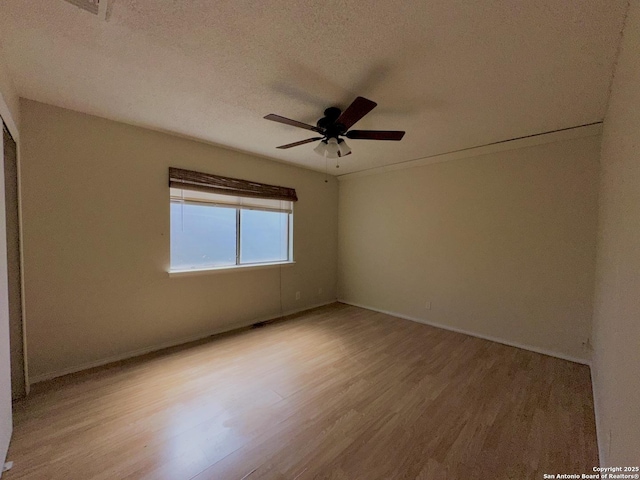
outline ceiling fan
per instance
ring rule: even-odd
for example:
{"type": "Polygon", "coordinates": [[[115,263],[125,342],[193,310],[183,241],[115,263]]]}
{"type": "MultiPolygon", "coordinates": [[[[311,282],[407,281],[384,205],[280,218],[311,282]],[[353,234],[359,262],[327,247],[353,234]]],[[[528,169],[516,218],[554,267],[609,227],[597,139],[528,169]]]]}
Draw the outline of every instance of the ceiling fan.
{"type": "Polygon", "coordinates": [[[404,131],[360,130],[348,130],[378,105],[376,103],[363,97],[357,97],[344,112],[339,107],[329,107],[324,112],[324,117],[318,120],[315,127],[301,122],[273,114],[265,115],[265,119],[297,127],[316,132],[323,135],[276,147],[280,149],[287,149],[316,141],[321,140],[314,151],[327,158],[338,158],[351,154],[351,150],[342,137],[360,140],[385,140],[398,141],[402,139],[405,133],[404,131]]]}

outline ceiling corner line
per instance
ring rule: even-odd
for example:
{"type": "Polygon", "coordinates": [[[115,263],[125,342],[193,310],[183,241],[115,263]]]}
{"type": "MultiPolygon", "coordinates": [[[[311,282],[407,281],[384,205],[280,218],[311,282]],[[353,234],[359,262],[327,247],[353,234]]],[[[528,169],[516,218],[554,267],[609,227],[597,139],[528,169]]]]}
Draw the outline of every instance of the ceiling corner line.
{"type": "Polygon", "coordinates": [[[337,176],[339,181],[343,181],[361,177],[375,175],[395,171],[419,167],[454,160],[458,160],[511,150],[536,146],[581,138],[601,135],[603,130],[603,121],[598,121],[590,123],[504,140],[462,149],[425,156],[414,159],[352,172],[337,176]]]}

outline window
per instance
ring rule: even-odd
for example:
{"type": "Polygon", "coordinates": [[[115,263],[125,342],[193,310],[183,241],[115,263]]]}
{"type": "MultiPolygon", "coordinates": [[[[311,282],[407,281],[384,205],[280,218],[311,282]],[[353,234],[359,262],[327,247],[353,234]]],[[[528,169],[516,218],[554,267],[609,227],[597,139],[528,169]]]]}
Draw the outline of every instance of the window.
{"type": "MultiPolygon", "coordinates": [[[[171,271],[201,270],[240,266],[288,262],[293,261],[292,223],[293,219],[293,203],[296,199],[295,190],[186,171],[170,168],[171,271]],[[217,184],[204,186],[185,182],[185,174],[178,178],[180,171],[215,179],[217,184]],[[231,188],[220,187],[220,180],[236,182],[231,188]],[[262,187],[285,189],[285,194],[266,191],[262,187]],[[251,187],[250,192],[242,188],[244,182],[251,187]]],[[[198,177],[198,182],[202,182],[202,177],[198,177]]]]}

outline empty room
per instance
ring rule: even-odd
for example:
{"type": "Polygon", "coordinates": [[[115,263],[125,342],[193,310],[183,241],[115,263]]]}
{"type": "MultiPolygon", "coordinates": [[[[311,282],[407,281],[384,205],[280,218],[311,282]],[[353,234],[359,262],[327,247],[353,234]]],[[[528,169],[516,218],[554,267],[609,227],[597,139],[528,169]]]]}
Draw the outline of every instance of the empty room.
{"type": "Polygon", "coordinates": [[[68,480],[499,480],[640,478],[640,0],[438,0],[377,2],[122,0],[0,1],[0,411],[1,479],[68,480]]]}

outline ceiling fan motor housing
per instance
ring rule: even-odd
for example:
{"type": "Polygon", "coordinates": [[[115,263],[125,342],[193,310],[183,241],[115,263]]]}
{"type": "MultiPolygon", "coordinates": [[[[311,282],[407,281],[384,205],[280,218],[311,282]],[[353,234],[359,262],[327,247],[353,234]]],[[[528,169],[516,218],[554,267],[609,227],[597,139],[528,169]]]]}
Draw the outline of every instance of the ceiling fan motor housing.
{"type": "Polygon", "coordinates": [[[336,107],[328,107],[324,112],[325,116],[317,121],[317,127],[321,129],[325,130],[325,137],[330,138],[334,137],[336,138],[346,132],[346,127],[342,124],[336,122],[340,116],[342,112],[340,108],[336,107]]]}

